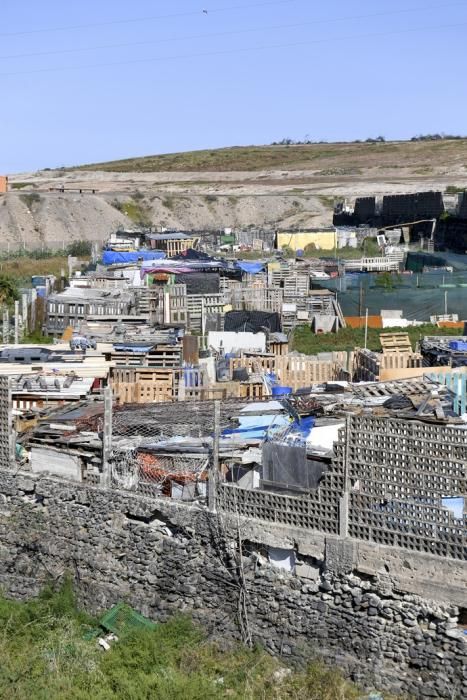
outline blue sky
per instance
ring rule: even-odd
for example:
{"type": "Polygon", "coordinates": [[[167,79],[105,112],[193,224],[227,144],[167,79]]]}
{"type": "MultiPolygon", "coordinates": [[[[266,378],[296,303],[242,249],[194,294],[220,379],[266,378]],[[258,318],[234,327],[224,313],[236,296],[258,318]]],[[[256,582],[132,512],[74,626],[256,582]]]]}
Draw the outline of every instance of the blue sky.
{"type": "Polygon", "coordinates": [[[0,27],[0,172],[14,172],[181,150],[266,143],[286,137],[322,140],[350,140],[382,135],[391,140],[428,132],[467,133],[467,96],[466,71],[467,2],[424,0],[329,0],[320,3],[313,0],[132,0],[84,0],[69,2],[54,0],[3,0],[0,27]]]}

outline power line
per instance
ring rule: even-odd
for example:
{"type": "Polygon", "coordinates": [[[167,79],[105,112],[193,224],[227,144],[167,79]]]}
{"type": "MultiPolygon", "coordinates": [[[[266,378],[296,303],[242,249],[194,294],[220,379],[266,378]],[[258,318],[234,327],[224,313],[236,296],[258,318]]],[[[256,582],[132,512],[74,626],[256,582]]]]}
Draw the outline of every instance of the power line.
{"type": "MultiPolygon", "coordinates": [[[[14,32],[0,33],[0,37],[9,37],[36,34],[57,32],[75,30],[117,25],[121,25],[135,23],[140,23],[149,21],[199,16],[203,15],[203,9],[199,10],[179,13],[133,18],[75,25],[70,25],[48,28],[41,28],[14,32]]],[[[267,1],[207,9],[207,15],[244,9],[275,5],[290,4],[298,0],[267,0],[267,1]]]]}
{"type": "Polygon", "coordinates": [[[103,50],[119,48],[127,48],[165,43],[171,43],[174,41],[186,41],[196,39],[205,39],[251,33],[259,31],[265,31],[295,28],[304,26],[317,25],[338,22],[344,22],[365,19],[371,19],[390,15],[405,14],[419,11],[423,9],[424,11],[433,9],[438,10],[443,10],[449,7],[464,5],[464,3],[456,2],[441,6],[436,5],[425,8],[417,7],[400,9],[368,14],[339,17],[288,24],[255,27],[246,29],[178,37],[138,42],[120,43],[102,45],[80,48],[75,48],[17,54],[0,56],[0,60],[47,56],[52,55],[60,55],[98,50],[103,50]]]}
{"type": "Polygon", "coordinates": [[[419,27],[408,29],[377,33],[373,32],[365,34],[326,38],[309,41],[295,42],[248,47],[214,51],[153,57],[153,58],[134,59],[121,61],[61,67],[54,67],[31,70],[25,70],[0,73],[1,77],[81,70],[89,70],[99,68],[160,62],[168,60],[188,59],[230,55],[240,53],[299,47],[330,43],[368,39],[421,32],[438,31],[442,29],[457,28],[467,25],[467,22],[425,27],[419,27]]]}

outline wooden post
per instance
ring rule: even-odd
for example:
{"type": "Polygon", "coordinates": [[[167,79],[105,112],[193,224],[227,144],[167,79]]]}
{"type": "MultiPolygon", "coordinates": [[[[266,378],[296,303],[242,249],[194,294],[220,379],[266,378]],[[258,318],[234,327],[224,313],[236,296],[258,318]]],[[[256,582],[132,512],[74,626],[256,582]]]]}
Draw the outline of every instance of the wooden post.
{"type": "Polygon", "coordinates": [[[214,406],[214,433],[212,457],[209,473],[208,488],[208,507],[211,512],[216,512],[216,499],[217,485],[219,478],[219,449],[220,427],[220,401],[215,399],[214,406]]]}

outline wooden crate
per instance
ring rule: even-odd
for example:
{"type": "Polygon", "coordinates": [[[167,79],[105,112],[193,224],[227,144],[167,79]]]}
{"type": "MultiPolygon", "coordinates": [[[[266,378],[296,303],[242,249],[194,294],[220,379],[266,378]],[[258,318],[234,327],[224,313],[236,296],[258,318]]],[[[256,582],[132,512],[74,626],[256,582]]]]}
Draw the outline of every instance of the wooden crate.
{"type": "Polygon", "coordinates": [[[288,343],[270,342],[269,343],[269,351],[275,355],[280,356],[288,355],[289,349],[288,343]]]}
{"type": "Polygon", "coordinates": [[[265,394],[265,387],[263,383],[246,382],[239,384],[239,398],[246,398],[244,399],[259,401],[267,398],[265,394]]]}
{"type": "Polygon", "coordinates": [[[356,381],[379,381],[383,372],[386,378],[391,378],[391,372],[395,373],[395,379],[399,370],[405,370],[423,367],[423,355],[411,351],[406,353],[398,352],[372,353],[371,351],[357,348],[354,355],[353,362],[353,373],[356,381]]]}
{"type": "Polygon", "coordinates": [[[232,358],[230,362],[231,371],[238,368],[246,368],[249,373],[268,373],[275,372],[276,364],[276,356],[269,355],[267,356],[253,355],[255,356],[245,356],[238,358],[232,358]]]}
{"type": "Polygon", "coordinates": [[[111,382],[114,396],[121,403],[148,403],[172,401],[174,397],[174,371],[171,369],[140,367],[142,368],[122,368],[118,367],[113,369],[111,382]]]}

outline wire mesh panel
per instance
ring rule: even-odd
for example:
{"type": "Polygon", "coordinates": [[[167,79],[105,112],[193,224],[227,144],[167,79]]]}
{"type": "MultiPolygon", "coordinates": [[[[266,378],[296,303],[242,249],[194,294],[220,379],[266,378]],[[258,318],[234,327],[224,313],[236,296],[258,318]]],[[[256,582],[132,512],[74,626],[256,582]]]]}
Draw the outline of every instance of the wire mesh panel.
{"type": "MultiPolygon", "coordinates": [[[[111,487],[138,492],[148,496],[167,496],[184,500],[194,500],[205,497],[209,465],[212,458],[214,426],[214,401],[192,402],[188,401],[161,405],[153,404],[128,405],[115,408],[112,417],[112,452],[109,459],[111,475],[111,487]]],[[[237,408],[240,403],[227,401],[222,404],[220,428],[232,426],[230,418],[233,407],[237,408]]]]}
{"type": "Polygon", "coordinates": [[[209,455],[198,457],[190,457],[155,454],[148,451],[148,447],[143,444],[139,448],[122,451],[115,450],[111,457],[111,470],[112,486],[126,490],[133,491],[149,496],[167,496],[189,500],[206,496],[206,487],[207,471],[209,464],[209,455]]]}

